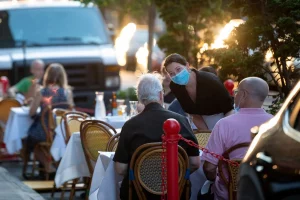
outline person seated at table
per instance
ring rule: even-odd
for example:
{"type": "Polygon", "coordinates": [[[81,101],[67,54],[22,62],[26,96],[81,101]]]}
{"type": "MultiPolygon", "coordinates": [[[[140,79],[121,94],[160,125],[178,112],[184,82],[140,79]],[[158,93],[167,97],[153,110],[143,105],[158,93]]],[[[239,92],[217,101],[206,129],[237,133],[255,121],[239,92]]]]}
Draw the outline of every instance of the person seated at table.
{"type": "Polygon", "coordinates": [[[45,66],[44,62],[41,60],[33,60],[30,67],[30,71],[32,75],[24,78],[16,84],[14,86],[10,87],[8,93],[10,97],[15,97],[16,95],[16,93],[20,93],[25,96],[26,101],[31,101],[34,95],[36,84],[37,86],[40,82],[44,74],[44,70],[45,66]]]}
{"type": "MultiPolygon", "coordinates": [[[[124,176],[120,191],[120,198],[124,200],[128,199],[129,194],[128,175],[129,172],[128,165],[135,150],[142,144],[154,142],[162,142],[161,136],[163,135],[163,124],[167,119],[174,118],[179,122],[181,127],[180,134],[187,139],[191,140],[197,144],[197,141],[186,118],[176,113],[167,110],[163,108],[163,90],[161,82],[159,79],[159,74],[145,74],[140,77],[137,87],[137,92],[138,100],[146,106],[142,112],[128,120],[124,125],[120,134],[120,137],[117,149],[114,158],[116,172],[124,176]]],[[[190,146],[180,140],[179,144],[186,150],[190,163],[190,170],[192,172],[198,169],[200,164],[199,153],[198,149],[190,146]]],[[[152,195],[147,192],[147,199],[160,199],[160,195],[152,195]]],[[[133,199],[138,199],[137,195],[133,187],[133,199]]]]}
{"type": "MultiPolygon", "coordinates": [[[[41,119],[41,114],[46,106],[52,104],[56,104],[58,105],[53,107],[68,108],[67,102],[70,106],[74,106],[73,100],[73,96],[71,91],[68,86],[68,82],[65,70],[62,65],[57,63],[52,63],[54,64],[50,64],[45,73],[43,83],[43,87],[37,87],[35,95],[33,100],[30,106],[30,110],[29,112],[30,116],[34,118],[34,121],[28,131],[28,136],[27,140],[28,150],[32,151],[37,143],[41,142],[46,141],[46,134],[42,126],[41,119]],[[38,107],[41,107],[41,112],[37,113],[38,107]],[[64,103],[66,104],[59,105],[59,103],[64,103]]],[[[45,120],[45,124],[47,124],[47,117],[45,120]]]]}
{"type": "MultiPolygon", "coordinates": [[[[268,84],[260,78],[254,77],[249,77],[242,80],[239,85],[237,91],[235,98],[235,109],[236,113],[218,121],[212,132],[206,147],[209,151],[221,155],[231,147],[240,143],[251,143],[251,138],[250,129],[255,126],[259,126],[272,118],[272,115],[267,113],[261,107],[268,94],[269,90],[268,84]]],[[[214,181],[212,188],[215,200],[224,199],[228,199],[228,191],[222,180],[220,178],[217,173],[217,167],[219,160],[208,153],[203,153],[202,158],[204,162],[203,170],[208,180],[214,181]]],[[[247,148],[241,148],[234,151],[229,155],[231,160],[234,158],[241,159],[245,156],[247,148]]]]}

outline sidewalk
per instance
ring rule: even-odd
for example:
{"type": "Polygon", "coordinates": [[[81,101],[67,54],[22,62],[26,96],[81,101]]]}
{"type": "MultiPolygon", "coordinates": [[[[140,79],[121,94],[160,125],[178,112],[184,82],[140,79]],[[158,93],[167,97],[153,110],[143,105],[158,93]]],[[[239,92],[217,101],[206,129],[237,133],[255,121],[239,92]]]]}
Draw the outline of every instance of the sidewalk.
{"type": "MultiPolygon", "coordinates": [[[[13,161],[9,162],[2,162],[0,163],[0,167],[2,167],[6,169],[10,174],[12,176],[21,181],[24,181],[24,179],[22,175],[23,162],[21,161],[13,161]]],[[[55,192],[54,198],[51,198],[51,191],[43,193],[38,193],[46,200],[60,200],[60,198],[61,192],[55,192]]],[[[85,199],[81,197],[79,196],[85,192],[83,191],[77,191],[75,195],[74,200],[80,200],[85,199]]],[[[1,200],[8,199],[17,199],[13,197],[16,195],[15,194],[15,192],[11,192],[11,196],[9,196],[11,198],[6,198],[7,196],[4,198],[1,196],[1,192],[0,194],[0,198],[1,200]]],[[[64,199],[69,199],[70,192],[65,192],[64,195],[64,199]]],[[[27,172],[31,172],[31,167],[29,164],[27,171],[27,172]]],[[[0,176],[0,180],[3,178],[1,173],[0,176]]],[[[3,189],[4,188],[0,189],[3,190],[3,189]]]]}

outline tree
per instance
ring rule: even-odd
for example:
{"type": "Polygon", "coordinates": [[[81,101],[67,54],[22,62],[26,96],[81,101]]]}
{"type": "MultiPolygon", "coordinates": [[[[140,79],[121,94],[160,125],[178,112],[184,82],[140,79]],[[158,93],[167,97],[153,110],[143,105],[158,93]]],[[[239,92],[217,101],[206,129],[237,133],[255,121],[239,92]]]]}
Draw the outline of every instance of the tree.
{"type": "Polygon", "coordinates": [[[222,0],[213,0],[215,1],[207,0],[165,0],[163,1],[159,0],[155,0],[156,5],[160,14],[160,16],[166,24],[167,32],[159,39],[158,43],[159,47],[163,49],[167,54],[173,53],[177,53],[181,54],[187,58],[191,63],[195,67],[197,67],[198,61],[197,55],[198,55],[201,44],[205,41],[212,41],[212,30],[209,28],[215,23],[222,23],[223,20],[226,20],[224,13],[221,8],[222,8],[222,0]],[[203,35],[201,39],[200,37],[201,33],[203,35]]]}
{"type": "Polygon", "coordinates": [[[299,80],[299,68],[296,68],[291,62],[295,57],[299,57],[300,37],[300,27],[299,23],[300,19],[300,0],[236,0],[231,2],[232,8],[239,9],[242,11],[242,16],[246,16],[246,22],[238,27],[232,32],[231,37],[225,42],[229,47],[221,49],[209,50],[204,54],[209,58],[213,59],[213,63],[221,66],[220,75],[225,78],[231,75],[236,76],[239,80],[249,76],[259,76],[273,83],[282,97],[287,96],[292,88],[293,81],[299,80]],[[273,54],[268,62],[265,58],[266,53],[273,54]]]}

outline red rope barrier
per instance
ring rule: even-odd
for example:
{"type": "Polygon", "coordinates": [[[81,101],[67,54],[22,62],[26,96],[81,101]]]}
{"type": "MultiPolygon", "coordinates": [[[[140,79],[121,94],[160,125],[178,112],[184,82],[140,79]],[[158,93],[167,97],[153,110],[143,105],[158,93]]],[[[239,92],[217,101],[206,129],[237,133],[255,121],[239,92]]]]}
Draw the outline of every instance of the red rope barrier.
{"type": "Polygon", "coordinates": [[[214,157],[218,159],[228,163],[233,166],[239,166],[239,163],[225,158],[224,157],[213,152],[208,151],[208,149],[202,147],[190,140],[186,139],[179,134],[180,128],[180,124],[174,119],[167,119],[163,125],[163,129],[165,133],[162,137],[162,182],[161,189],[162,187],[162,193],[161,200],[165,200],[165,196],[164,192],[166,188],[166,170],[167,168],[167,191],[168,199],[173,200],[179,200],[178,177],[178,144],[179,140],[183,140],[185,142],[189,145],[199,149],[203,151],[203,153],[209,153],[214,157]]]}

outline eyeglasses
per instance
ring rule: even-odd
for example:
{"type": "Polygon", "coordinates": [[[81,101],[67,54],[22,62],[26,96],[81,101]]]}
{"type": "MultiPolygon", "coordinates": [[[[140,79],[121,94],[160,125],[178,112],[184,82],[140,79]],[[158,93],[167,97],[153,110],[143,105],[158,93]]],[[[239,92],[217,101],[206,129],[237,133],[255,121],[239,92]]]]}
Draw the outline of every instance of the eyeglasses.
{"type": "Polygon", "coordinates": [[[234,89],[233,91],[235,97],[239,91],[244,91],[249,94],[253,94],[255,93],[251,93],[244,89],[234,89]]]}
{"type": "Polygon", "coordinates": [[[237,94],[239,90],[240,89],[234,89],[233,91],[234,95],[238,95],[237,94]]]}

